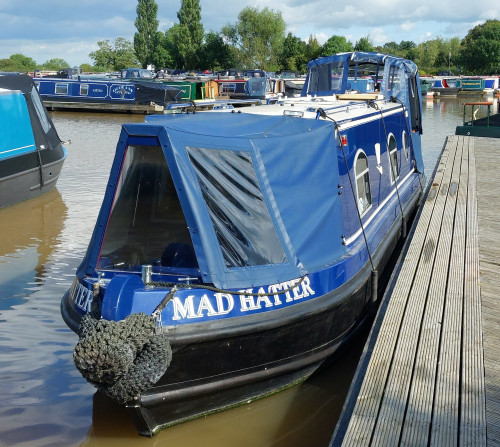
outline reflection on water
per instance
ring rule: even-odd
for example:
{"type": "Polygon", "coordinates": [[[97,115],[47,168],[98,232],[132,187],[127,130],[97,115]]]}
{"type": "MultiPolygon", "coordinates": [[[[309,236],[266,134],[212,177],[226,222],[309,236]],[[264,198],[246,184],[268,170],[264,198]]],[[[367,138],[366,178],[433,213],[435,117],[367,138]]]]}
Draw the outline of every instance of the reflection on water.
{"type": "MultiPolygon", "coordinates": [[[[150,446],[180,445],[193,447],[198,446],[208,447],[235,446],[243,447],[262,446],[288,447],[293,446],[327,446],[343,404],[357,360],[362,350],[365,334],[361,334],[353,342],[351,348],[355,351],[355,355],[340,355],[335,364],[319,371],[304,383],[268,398],[258,400],[237,408],[192,421],[163,431],[144,444],[150,446]],[[342,368],[335,367],[340,361],[342,368]]],[[[126,412],[100,393],[95,393],[94,400],[92,426],[84,446],[102,447],[110,445],[123,446],[138,445],[135,429],[126,412]],[[110,444],[110,437],[115,443],[110,444]]]]}
{"type": "MultiPolygon", "coordinates": [[[[78,338],[64,324],[59,312],[60,299],[72,281],[77,267],[84,256],[99,209],[122,122],[143,121],[143,117],[132,115],[87,114],[54,112],[52,116],[60,137],[72,143],[67,145],[68,155],[55,191],[0,211],[0,446],[150,446],[171,445],[194,446],[325,446],[329,443],[363,345],[363,337],[359,337],[342,356],[301,385],[260,401],[171,428],[150,439],[138,437],[126,412],[95,391],[79,374],[73,364],[71,352],[78,338]]],[[[424,162],[430,175],[447,136],[454,133],[455,126],[462,121],[462,106],[460,100],[450,99],[435,102],[424,99],[424,162]]]]}
{"type": "Polygon", "coordinates": [[[58,245],[67,209],[58,190],[53,190],[36,200],[29,200],[10,207],[0,210],[0,233],[2,237],[0,248],[0,283],[2,287],[0,291],[0,310],[4,310],[27,299],[37,287],[43,285],[45,274],[45,267],[53,250],[58,245]]]}

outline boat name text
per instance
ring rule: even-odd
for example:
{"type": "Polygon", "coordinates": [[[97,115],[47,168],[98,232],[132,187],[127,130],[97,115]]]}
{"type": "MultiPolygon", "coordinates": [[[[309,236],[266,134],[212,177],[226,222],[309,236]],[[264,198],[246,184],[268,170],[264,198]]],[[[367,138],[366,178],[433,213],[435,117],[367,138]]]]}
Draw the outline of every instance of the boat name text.
{"type": "Polygon", "coordinates": [[[93,294],[92,290],[87,289],[86,287],[79,283],[78,283],[72,294],[74,304],[81,309],[86,312],[90,312],[92,309],[93,294]]]}
{"type": "Polygon", "coordinates": [[[239,312],[243,313],[255,311],[257,312],[267,308],[280,307],[287,303],[291,303],[316,294],[311,287],[309,277],[302,280],[298,279],[268,286],[267,291],[262,287],[255,293],[252,288],[238,291],[243,294],[234,295],[227,293],[214,293],[215,301],[206,294],[202,295],[198,302],[195,301],[195,295],[189,295],[183,300],[178,297],[172,298],[173,310],[173,315],[172,320],[193,319],[226,315],[230,313],[235,309],[235,305],[239,304],[239,312]],[[248,295],[244,295],[245,291],[248,295]]]}

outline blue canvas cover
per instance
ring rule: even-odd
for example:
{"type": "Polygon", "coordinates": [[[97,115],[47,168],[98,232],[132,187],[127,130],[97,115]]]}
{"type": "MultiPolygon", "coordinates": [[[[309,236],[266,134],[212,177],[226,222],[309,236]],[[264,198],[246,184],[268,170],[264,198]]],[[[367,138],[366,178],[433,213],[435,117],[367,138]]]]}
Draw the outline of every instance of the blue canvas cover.
{"type": "MultiPolygon", "coordinates": [[[[385,99],[400,102],[410,114],[411,128],[406,130],[422,133],[422,129],[420,112],[422,108],[418,72],[417,66],[411,61],[387,54],[366,52],[340,53],[334,56],[322,57],[308,62],[308,74],[302,92],[302,96],[312,95],[327,96],[344,93],[351,89],[357,79],[361,77],[371,77],[380,87],[379,93],[383,95],[385,99]],[[418,103],[419,107],[414,106],[418,103]]],[[[413,151],[418,170],[423,173],[423,162],[420,147],[413,147],[413,151]]],[[[415,141],[414,146],[419,143],[415,141]]]]}
{"type": "Polygon", "coordinates": [[[301,96],[306,96],[309,94],[320,96],[328,96],[345,92],[347,87],[348,70],[344,70],[352,53],[343,53],[332,56],[324,57],[312,60],[308,63],[308,72],[301,96]]]}
{"type": "Polygon", "coordinates": [[[3,129],[0,133],[0,159],[8,158],[21,155],[36,150],[35,141],[29,116],[27,104],[23,94],[19,91],[11,92],[0,92],[0,122],[3,129]]]}
{"type": "MultiPolygon", "coordinates": [[[[116,177],[127,145],[145,135],[155,136],[162,146],[190,231],[203,279],[222,288],[241,288],[286,281],[322,269],[340,259],[346,253],[342,242],[342,220],[338,189],[338,160],[333,124],[327,121],[299,119],[287,116],[272,117],[247,114],[233,114],[199,113],[194,115],[150,116],[145,123],[124,125],[111,176],[116,177]],[[248,241],[248,246],[233,250],[225,245],[235,239],[248,241]]],[[[87,258],[82,265],[90,274],[97,260],[96,241],[103,240],[98,228],[105,228],[106,210],[101,210],[99,220],[87,258]]],[[[111,204],[113,193],[108,191],[103,209],[111,204]]]]}
{"type": "MultiPolygon", "coordinates": [[[[422,128],[420,112],[422,110],[420,84],[417,65],[411,61],[392,56],[387,56],[384,68],[384,78],[386,83],[383,87],[384,94],[387,99],[392,98],[402,103],[410,115],[409,119],[413,122],[416,118],[418,121],[417,132],[422,134],[422,128]],[[418,109],[411,108],[414,103],[413,98],[417,98],[419,105],[418,109]]],[[[413,147],[413,152],[418,171],[424,173],[424,168],[421,147],[413,147]]],[[[416,145],[419,140],[412,139],[412,144],[416,145]]]]}

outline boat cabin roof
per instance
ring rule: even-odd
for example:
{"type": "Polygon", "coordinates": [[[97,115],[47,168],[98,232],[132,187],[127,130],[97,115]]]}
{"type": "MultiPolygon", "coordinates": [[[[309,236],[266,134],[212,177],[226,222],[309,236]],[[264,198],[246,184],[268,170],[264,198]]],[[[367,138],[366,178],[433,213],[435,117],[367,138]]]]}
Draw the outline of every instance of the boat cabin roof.
{"type": "MultiPolygon", "coordinates": [[[[128,209],[124,204],[122,216],[149,216],[155,213],[157,222],[152,219],[140,229],[159,239],[157,244],[167,243],[172,234],[162,233],[162,225],[179,228],[174,243],[192,243],[202,280],[223,288],[246,287],[283,282],[326,267],[339,260],[346,252],[342,242],[342,221],[338,185],[338,156],[333,123],[325,120],[301,120],[288,116],[266,116],[232,113],[201,113],[150,117],[146,123],[124,125],[111,172],[109,186],[87,256],[81,268],[88,274],[92,274],[103,256],[100,252],[105,229],[115,228],[122,233],[128,224],[124,221],[115,226],[112,221],[121,191],[129,190],[128,209]],[[140,193],[136,178],[156,178],[149,187],[153,192],[155,183],[167,185],[171,178],[180,206],[176,208],[174,193],[169,199],[173,215],[140,208],[147,201],[139,197],[146,189],[144,182],[140,193]],[[190,242],[180,230],[183,220],[189,231],[190,242]]],[[[151,203],[160,203],[165,186],[154,192],[155,198],[151,203]]],[[[120,244],[118,236],[114,242],[108,244],[109,252],[120,244]]]]}

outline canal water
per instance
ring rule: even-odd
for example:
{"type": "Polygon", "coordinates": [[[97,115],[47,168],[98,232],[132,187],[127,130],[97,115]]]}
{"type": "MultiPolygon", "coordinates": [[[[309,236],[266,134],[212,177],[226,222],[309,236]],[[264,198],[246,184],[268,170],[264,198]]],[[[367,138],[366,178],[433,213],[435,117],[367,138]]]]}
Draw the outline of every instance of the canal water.
{"type": "MultiPolygon", "coordinates": [[[[331,364],[302,384],[274,396],[165,430],[152,439],[138,437],[126,412],[99,394],[78,373],[72,361],[72,351],[78,337],[66,327],[60,315],[60,299],[72,283],[76,269],[83,257],[99,210],[121,125],[125,122],[143,121],[143,116],[126,115],[52,112],[52,117],[61,138],[72,142],[67,144],[68,155],[55,191],[0,211],[0,446],[38,447],[43,446],[181,446],[186,447],[263,446],[328,446],[367,334],[362,334],[331,364]]],[[[453,134],[456,125],[462,122],[462,102],[455,98],[436,101],[424,99],[424,130],[423,139],[424,161],[428,175],[432,172],[447,136],[453,134]]]]}

